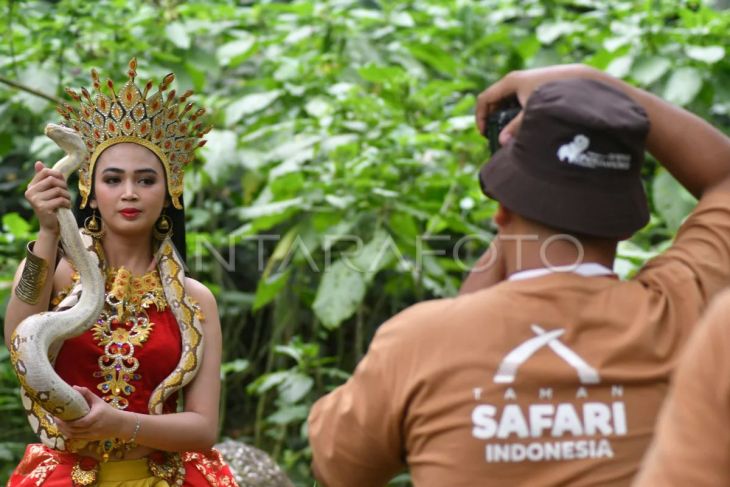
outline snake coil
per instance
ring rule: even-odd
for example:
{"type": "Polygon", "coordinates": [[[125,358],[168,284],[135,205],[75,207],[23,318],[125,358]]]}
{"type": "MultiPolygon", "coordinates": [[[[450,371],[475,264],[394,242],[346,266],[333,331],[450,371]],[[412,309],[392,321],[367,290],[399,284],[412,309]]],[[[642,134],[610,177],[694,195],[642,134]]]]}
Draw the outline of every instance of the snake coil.
{"type": "MultiPolygon", "coordinates": [[[[17,326],[11,339],[11,360],[25,395],[44,409],[47,413],[66,421],[81,418],[89,412],[89,408],[82,395],[60,378],[53,368],[49,355],[53,356],[64,340],[80,335],[94,324],[104,305],[104,281],[96,255],[85,247],[78,230],[77,224],[71,209],[59,208],[57,212],[63,249],[78,271],[83,290],[79,299],[73,307],[56,312],[48,311],[29,316],[17,326]]],[[[65,179],[76,170],[89,154],[78,132],[60,125],[48,124],[44,132],[67,154],[52,167],[62,173],[65,179]]],[[[31,423],[43,442],[55,448],[64,449],[64,441],[55,428],[54,434],[47,430],[44,436],[37,425],[31,423]]],[[[49,418],[38,418],[39,423],[47,423],[49,418]]]]}

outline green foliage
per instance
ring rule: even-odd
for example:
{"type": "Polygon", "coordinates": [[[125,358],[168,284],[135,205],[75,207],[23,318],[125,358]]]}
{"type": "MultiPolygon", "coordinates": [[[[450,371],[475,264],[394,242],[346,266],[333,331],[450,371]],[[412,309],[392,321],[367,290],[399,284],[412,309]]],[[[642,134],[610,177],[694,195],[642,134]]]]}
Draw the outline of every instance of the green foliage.
{"type": "MultiPolygon", "coordinates": [[[[129,57],[138,56],[140,81],[175,71],[178,90],[195,89],[202,104],[210,108],[213,129],[200,156],[205,162],[188,170],[185,195],[188,218],[188,263],[193,275],[207,283],[218,297],[224,336],[223,434],[250,440],[275,455],[299,485],[311,485],[304,419],[313,401],[343,380],[363,354],[378,324],[415,301],[454,294],[469,264],[481,253],[493,232],[489,222],[495,206],[483,198],[474,175],[488,155],[485,142],[473,128],[473,109],[477,92],[510,70],[566,62],[585,62],[664,96],[727,130],[730,125],[730,65],[725,55],[730,16],[698,1],[498,0],[295,0],[290,2],[174,1],[8,0],[0,5],[4,24],[0,55],[1,77],[62,99],[62,86],[89,86],[89,68],[122,81],[129,57]]],[[[44,123],[57,119],[48,100],[0,83],[0,181],[3,230],[0,234],[0,297],[4,303],[25,242],[37,225],[22,195],[36,157],[50,163],[60,156],[41,134],[44,123]]],[[[654,205],[652,223],[621,248],[617,269],[626,276],[666,245],[692,204],[671,178],[649,162],[644,177],[654,205]]],[[[7,408],[0,429],[0,461],[9,466],[17,460],[18,445],[29,440],[6,355],[0,355],[0,407],[7,408]]]]}

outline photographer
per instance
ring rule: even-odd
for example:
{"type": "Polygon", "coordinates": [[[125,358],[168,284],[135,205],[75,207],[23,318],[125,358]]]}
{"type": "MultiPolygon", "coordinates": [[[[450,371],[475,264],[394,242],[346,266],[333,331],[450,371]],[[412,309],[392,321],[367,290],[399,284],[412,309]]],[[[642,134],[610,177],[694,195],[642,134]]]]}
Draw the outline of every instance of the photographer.
{"type": "Polygon", "coordinates": [[[325,486],[382,486],[401,469],[409,468],[415,486],[454,487],[521,485],[629,485],[649,444],[674,364],[707,301],[730,281],[730,140],[698,117],[589,67],[570,65],[510,73],[479,96],[476,123],[484,134],[486,120],[505,100],[516,96],[524,110],[498,135],[502,146],[479,173],[483,192],[500,203],[495,218],[499,236],[464,283],[460,297],[426,302],[410,307],[382,325],[350,381],[316,403],[308,420],[315,475],[325,486]],[[646,224],[650,216],[640,176],[646,142],[647,149],[700,201],[679,232],[672,248],[652,260],[630,281],[620,281],[612,271],[618,241],[629,237],[646,224]]]}

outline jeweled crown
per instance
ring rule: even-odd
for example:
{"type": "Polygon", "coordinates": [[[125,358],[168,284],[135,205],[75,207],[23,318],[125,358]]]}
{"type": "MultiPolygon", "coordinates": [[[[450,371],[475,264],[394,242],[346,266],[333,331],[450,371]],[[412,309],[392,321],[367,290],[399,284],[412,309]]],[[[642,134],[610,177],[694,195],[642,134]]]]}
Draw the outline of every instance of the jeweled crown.
{"type": "Polygon", "coordinates": [[[183,208],[180,200],[183,190],[184,166],[193,160],[193,151],[207,142],[201,138],[211,129],[197,120],[206,112],[202,107],[193,111],[193,103],[185,103],[193,92],[189,90],[178,98],[174,89],[164,94],[174,79],[174,73],[166,74],[155,93],[147,97],[154,84],[149,80],[142,91],[135,83],[137,62],[134,57],[129,63],[128,80],[117,94],[111,79],[105,82],[110,95],[103,93],[98,73],[93,68],[91,74],[95,96],[91,95],[85,88],[81,88],[81,95],[69,88],[65,90],[79,105],[78,109],[68,104],[58,105],[57,110],[71,127],[80,133],[89,151],[89,157],[79,170],[79,189],[82,199],[80,207],[85,208],[91,190],[93,173],[96,160],[105,149],[118,143],[131,142],[144,146],[154,152],[163,164],[167,179],[168,193],[175,208],[183,208]]]}

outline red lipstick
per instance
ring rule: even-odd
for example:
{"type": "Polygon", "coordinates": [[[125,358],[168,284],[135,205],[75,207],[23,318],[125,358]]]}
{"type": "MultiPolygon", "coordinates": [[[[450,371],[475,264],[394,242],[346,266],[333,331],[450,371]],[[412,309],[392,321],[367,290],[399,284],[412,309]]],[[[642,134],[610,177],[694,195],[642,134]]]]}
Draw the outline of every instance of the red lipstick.
{"type": "Polygon", "coordinates": [[[133,219],[137,217],[141,212],[141,210],[133,208],[124,208],[119,212],[124,218],[129,219],[133,219]]]}

